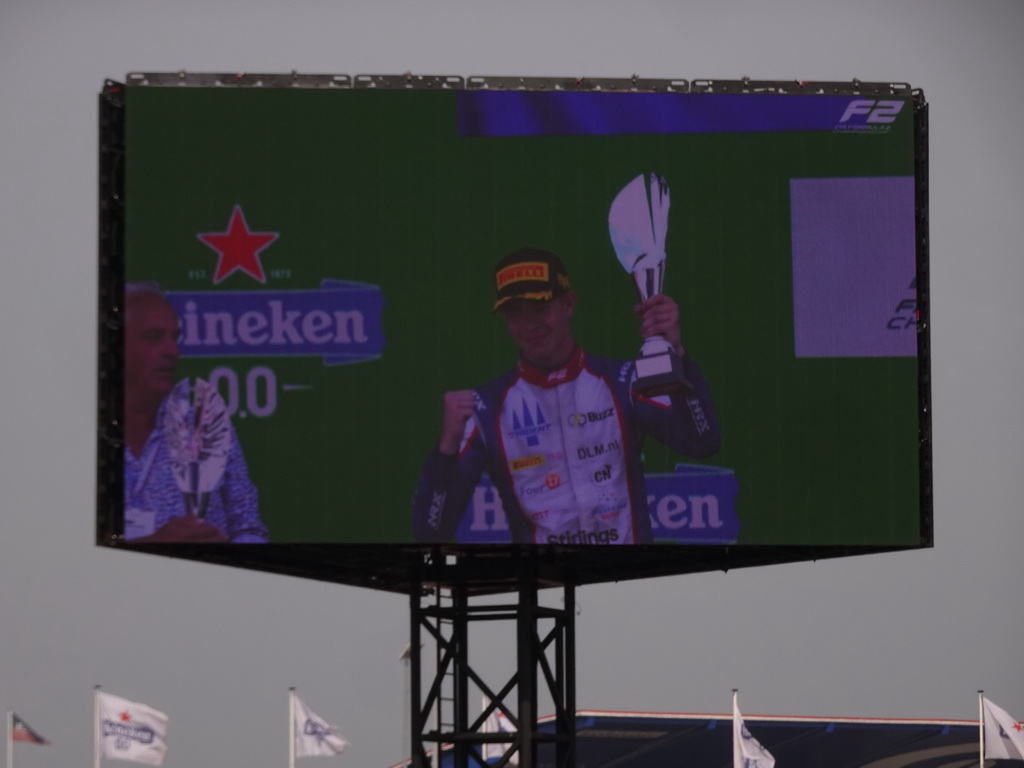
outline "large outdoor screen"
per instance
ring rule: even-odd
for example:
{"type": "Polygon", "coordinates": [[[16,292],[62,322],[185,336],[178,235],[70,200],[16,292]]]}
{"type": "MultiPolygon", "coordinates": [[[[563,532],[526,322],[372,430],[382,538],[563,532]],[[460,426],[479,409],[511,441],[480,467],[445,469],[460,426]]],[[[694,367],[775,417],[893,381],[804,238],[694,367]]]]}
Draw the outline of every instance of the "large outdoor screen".
{"type": "Polygon", "coordinates": [[[628,548],[641,571],[645,554],[686,562],[678,571],[724,567],[746,551],[757,562],[928,546],[931,542],[927,436],[926,237],[922,95],[902,85],[885,92],[761,92],[671,85],[649,91],[578,88],[501,89],[453,78],[422,88],[355,87],[346,77],[287,85],[229,84],[138,75],[109,86],[105,183],[116,186],[117,207],[103,209],[99,542],[196,557],[289,570],[270,561],[289,552],[360,551],[414,558],[427,551],[531,551],[562,559],[628,548]]]}

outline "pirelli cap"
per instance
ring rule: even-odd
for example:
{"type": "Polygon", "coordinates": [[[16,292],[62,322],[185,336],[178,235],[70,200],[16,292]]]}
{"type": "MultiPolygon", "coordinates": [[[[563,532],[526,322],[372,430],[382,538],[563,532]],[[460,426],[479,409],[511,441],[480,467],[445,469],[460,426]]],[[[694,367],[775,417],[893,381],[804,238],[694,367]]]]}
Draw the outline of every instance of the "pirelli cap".
{"type": "Polygon", "coordinates": [[[499,261],[495,268],[495,277],[497,300],[492,309],[496,310],[504,303],[512,299],[549,300],[556,296],[567,292],[570,287],[568,275],[560,259],[552,253],[536,248],[524,247],[510,254],[499,261]]]}

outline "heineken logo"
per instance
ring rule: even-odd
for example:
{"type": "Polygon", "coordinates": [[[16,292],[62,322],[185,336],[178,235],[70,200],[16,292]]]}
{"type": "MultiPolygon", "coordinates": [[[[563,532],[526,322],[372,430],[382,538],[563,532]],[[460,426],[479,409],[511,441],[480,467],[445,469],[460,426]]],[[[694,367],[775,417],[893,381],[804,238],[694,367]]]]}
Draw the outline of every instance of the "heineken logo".
{"type": "Polygon", "coordinates": [[[382,325],[383,297],[379,287],[371,284],[325,279],[319,289],[272,291],[191,291],[169,293],[169,298],[181,321],[180,353],[184,357],[269,356],[320,356],[328,365],[363,361],[380,357],[385,346],[382,325]]]}
{"type": "Polygon", "coordinates": [[[234,205],[226,231],[202,233],[197,235],[198,239],[218,254],[218,259],[213,279],[215,285],[237,271],[243,272],[261,283],[266,283],[266,276],[259,253],[279,238],[279,234],[274,232],[255,232],[250,230],[240,205],[234,205]]]}

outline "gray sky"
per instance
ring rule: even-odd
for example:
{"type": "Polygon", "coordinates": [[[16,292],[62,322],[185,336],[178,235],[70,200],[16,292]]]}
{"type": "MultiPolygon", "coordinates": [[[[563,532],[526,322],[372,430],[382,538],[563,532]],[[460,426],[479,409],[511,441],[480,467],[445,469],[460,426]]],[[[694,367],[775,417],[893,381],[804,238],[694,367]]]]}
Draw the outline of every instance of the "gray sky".
{"type": "MultiPolygon", "coordinates": [[[[171,715],[167,768],[281,768],[287,759],[287,689],[292,684],[315,711],[338,725],[353,747],[330,764],[382,768],[405,757],[402,652],[409,630],[404,596],[95,548],[94,533],[97,95],[105,78],[122,79],[128,71],[384,73],[551,76],[886,80],[922,87],[931,106],[931,260],[936,546],[930,550],[581,588],[578,593],[577,700],[581,708],[726,713],[734,686],[745,714],[975,718],[979,687],[1017,718],[1024,719],[1022,504],[1024,497],[1024,358],[1019,329],[1024,328],[1024,152],[1021,148],[1024,3],[1004,2],[755,2],[593,1],[250,0],[1,0],[0,13],[0,240],[2,244],[0,421],[0,708],[12,708],[55,743],[48,748],[15,745],[17,768],[84,766],[91,758],[93,685],[158,708],[171,715]]],[[[500,665],[512,646],[499,639],[480,659],[500,665]]]]}

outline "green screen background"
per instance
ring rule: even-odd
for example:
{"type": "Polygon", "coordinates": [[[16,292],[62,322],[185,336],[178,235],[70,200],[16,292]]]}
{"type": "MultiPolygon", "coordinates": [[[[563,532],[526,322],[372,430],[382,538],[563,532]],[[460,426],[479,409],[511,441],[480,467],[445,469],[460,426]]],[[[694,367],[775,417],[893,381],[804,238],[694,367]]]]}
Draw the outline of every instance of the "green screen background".
{"type": "MultiPolygon", "coordinates": [[[[374,283],[383,291],[385,350],[380,360],[329,368],[315,357],[181,358],[179,374],[206,378],[214,368],[229,366],[242,378],[256,365],[274,369],[279,402],[272,416],[233,419],[273,542],[411,542],[410,508],[419,467],[439,435],[442,392],[476,386],[506,371],[517,358],[499,317],[492,314],[494,262],[524,244],[546,248],[563,257],[578,295],[575,328],[580,345],[594,354],[635,358],[640,344],[632,281],[618,264],[608,236],[607,209],[619,189],[643,171],[657,171],[671,186],[666,292],[680,304],[684,344],[708,378],[722,428],[723,449],[705,463],[734,470],[739,483],[740,545],[918,545],[920,540],[916,358],[795,358],[789,200],[790,178],[914,175],[910,121],[897,121],[885,136],[801,132],[717,134],[457,138],[454,91],[129,88],[126,97],[126,280],[158,280],[166,290],[313,290],[326,278],[374,283]],[[241,205],[251,230],[279,232],[280,238],[261,253],[267,283],[239,272],[212,286],[217,256],[196,234],[224,231],[234,205],[241,205]]],[[[650,440],[643,455],[646,472],[667,472],[684,459],[650,440]]]]}

